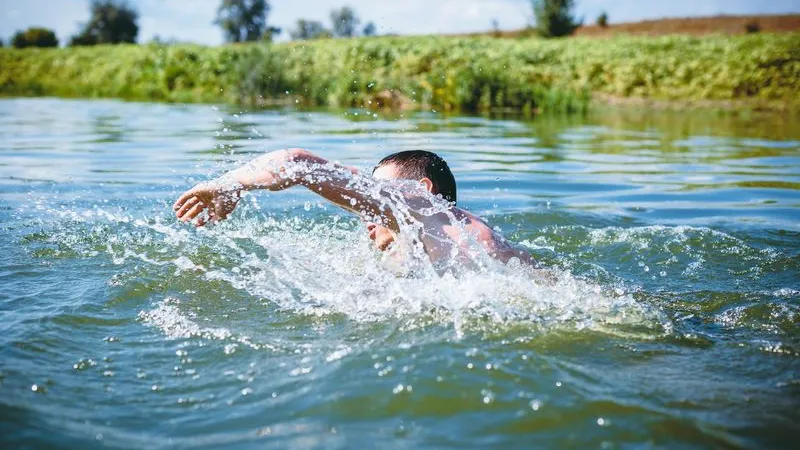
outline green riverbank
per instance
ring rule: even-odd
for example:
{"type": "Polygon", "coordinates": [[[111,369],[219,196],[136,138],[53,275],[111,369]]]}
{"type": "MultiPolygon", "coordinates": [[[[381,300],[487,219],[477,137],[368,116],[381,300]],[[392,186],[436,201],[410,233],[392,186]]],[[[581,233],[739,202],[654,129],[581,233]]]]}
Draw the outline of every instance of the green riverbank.
{"type": "Polygon", "coordinates": [[[296,104],[309,106],[415,108],[470,111],[508,109],[526,112],[585,112],[593,98],[600,101],[710,106],[757,109],[800,110],[800,33],[694,37],[685,36],[543,39],[499,39],[488,37],[388,37],[307,41],[277,44],[250,44],[215,47],[139,45],[104,46],[55,49],[0,49],[0,96],[106,97],[177,102],[231,102],[249,104],[296,104]]]}

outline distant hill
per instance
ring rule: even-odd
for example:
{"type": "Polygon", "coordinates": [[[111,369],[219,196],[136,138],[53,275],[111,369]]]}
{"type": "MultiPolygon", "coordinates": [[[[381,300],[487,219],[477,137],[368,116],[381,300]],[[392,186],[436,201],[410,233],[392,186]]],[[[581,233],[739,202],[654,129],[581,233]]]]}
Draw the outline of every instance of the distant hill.
{"type": "Polygon", "coordinates": [[[593,24],[580,27],[575,34],[581,36],[602,36],[623,33],[634,35],[656,35],[679,34],[704,35],[716,33],[735,34],[747,33],[748,27],[756,26],[761,32],[785,32],[800,31],[800,14],[796,15],[750,16],[724,16],[689,18],[668,18],[627,23],[611,24],[607,27],[601,27],[593,24]]]}
{"type": "MultiPolygon", "coordinates": [[[[618,34],[641,35],[649,35],[656,36],[660,35],[683,34],[700,36],[717,33],[728,34],[743,34],[755,26],[761,32],[795,32],[800,31],[800,14],[786,15],[722,16],[689,18],[666,18],[636,22],[622,23],[612,23],[605,27],[596,26],[593,22],[595,18],[586,18],[586,24],[576,30],[575,35],[603,37],[618,34]]],[[[495,35],[499,37],[517,37],[531,32],[528,30],[476,33],[482,35],[495,35]]],[[[613,16],[609,16],[610,21],[614,20],[613,16]]]]}

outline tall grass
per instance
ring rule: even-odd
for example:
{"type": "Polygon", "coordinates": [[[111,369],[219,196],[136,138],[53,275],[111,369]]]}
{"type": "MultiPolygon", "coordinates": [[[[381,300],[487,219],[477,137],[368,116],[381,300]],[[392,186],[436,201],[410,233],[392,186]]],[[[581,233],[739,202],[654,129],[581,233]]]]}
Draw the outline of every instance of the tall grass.
{"type": "Polygon", "coordinates": [[[541,111],[569,112],[584,111],[593,95],[687,101],[730,100],[797,108],[800,99],[800,33],[731,36],[683,37],[618,37],[606,39],[577,38],[553,40],[529,39],[512,40],[483,37],[390,37],[309,41],[280,44],[249,44],[218,47],[135,45],[47,49],[0,49],[0,95],[49,95],[79,97],[113,97],[181,102],[226,102],[261,103],[286,102],[309,105],[369,107],[390,101],[411,106],[449,110],[481,111],[496,108],[511,108],[530,112],[541,111]]]}

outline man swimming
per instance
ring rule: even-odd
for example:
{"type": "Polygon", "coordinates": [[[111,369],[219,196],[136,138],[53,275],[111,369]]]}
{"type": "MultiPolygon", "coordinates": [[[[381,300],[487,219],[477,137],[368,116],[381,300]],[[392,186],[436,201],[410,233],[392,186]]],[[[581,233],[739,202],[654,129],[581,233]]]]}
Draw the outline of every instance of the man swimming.
{"type": "Polygon", "coordinates": [[[360,216],[366,223],[370,238],[380,251],[400,251],[395,244],[400,239],[409,237],[412,244],[419,243],[434,265],[443,260],[467,262],[475,258],[474,243],[492,257],[505,263],[515,259],[534,267],[535,262],[529,253],[517,249],[478,217],[456,206],[457,195],[455,179],[446,162],[436,154],[425,151],[404,151],[387,156],[374,167],[371,177],[361,174],[357,169],[332,163],[304,149],[288,149],[269,153],[212,181],[198,184],[180,196],[173,206],[177,217],[184,222],[193,221],[198,227],[227,218],[235,208],[243,191],[260,189],[279,191],[297,185],[302,185],[333,203],[360,216]]]}

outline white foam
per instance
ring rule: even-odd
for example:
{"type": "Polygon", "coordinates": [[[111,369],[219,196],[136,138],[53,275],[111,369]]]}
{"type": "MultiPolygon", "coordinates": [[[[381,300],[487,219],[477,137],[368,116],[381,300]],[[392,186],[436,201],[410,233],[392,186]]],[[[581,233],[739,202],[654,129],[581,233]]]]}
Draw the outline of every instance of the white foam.
{"type": "MultiPolygon", "coordinates": [[[[478,264],[459,266],[461,260],[453,259],[449,263],[458,270],[442,272],[420,258],[411,258],[417,262],[400,273],[387,262],[385,255],[373,249],[364,229],[357,221],[336,216],[321,216],[315,211],[280,212],[274,218],[260,211],[255,198],[245,198],[233,220],[195,231],[186,225],[173,222],[168,218],[141,219],[124,214],[92,210],[87,214],[71,211],[68,219],[90,224],[92,228],[104,221],[109,222],[113,234],[101,245],[116,264],[141,263],[152,266],[172,266],[183,276],[193,276],[210,281],[223,281],[257,299],[266,299],[283,309],[310,315],[341,314],[354,321],[367,322],[420,316],[420,323],[452,324],[459,332],[472,323],[524,323],[539,327],[587,328],[614,332],[621,325],[645,326],[650,332],[669,332],[669,322],[657,309],[640,303],[614,286],[604,287],[590,281],[579,279],[562,270],[541,271],[515,264],[504,265],[481,253],[481,247],[472,247],[472,255],[478,264]]],[[[157,327],[171,338],[203,337],[224,340],[239,339],[228,329],[199,327],[192,317],[181,313],[176,299],[167,299],[139,315],[145,323],[157,327]]]]}
{"type": "Polygon", "coordinates": [[[179,308],[180,300],[175,298],[166,298],[156,304],[153,309],[139,312],[138,316],[146,325],[158,328],[169,338],[173,339],[202,338],[212,340],[222,340],[233,341],[255,349],[260,349],[265,345],[253,343],[248,336],[238,336],[226,328],[220,328],[202,327],[194,321],[191,313],[183,313],[179,308]]]}

